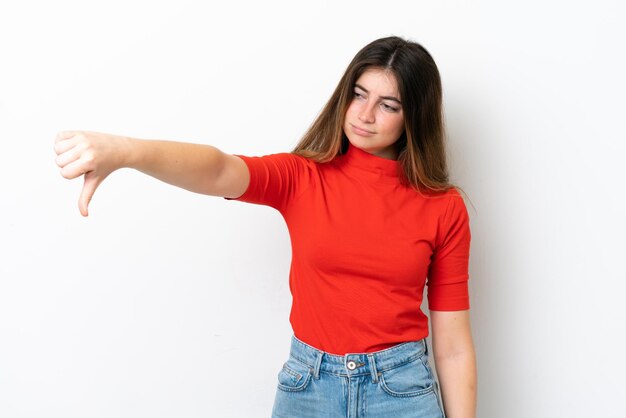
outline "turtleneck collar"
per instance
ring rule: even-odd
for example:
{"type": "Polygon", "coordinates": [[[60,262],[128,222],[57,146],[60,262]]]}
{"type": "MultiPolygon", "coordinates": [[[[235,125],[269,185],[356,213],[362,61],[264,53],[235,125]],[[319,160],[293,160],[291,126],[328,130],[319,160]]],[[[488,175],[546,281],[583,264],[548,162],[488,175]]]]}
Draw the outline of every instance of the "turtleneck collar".
{"type": "Polygon", "coordinates": [[[342,157],[343,164],[347,167],[354,167],[364,171],[369,172],[375,175],[395,178],[399,177],[400,164],[397,160],[393,160],[377,156],[359,148],[349,143],[346,153],[342,157]]]}

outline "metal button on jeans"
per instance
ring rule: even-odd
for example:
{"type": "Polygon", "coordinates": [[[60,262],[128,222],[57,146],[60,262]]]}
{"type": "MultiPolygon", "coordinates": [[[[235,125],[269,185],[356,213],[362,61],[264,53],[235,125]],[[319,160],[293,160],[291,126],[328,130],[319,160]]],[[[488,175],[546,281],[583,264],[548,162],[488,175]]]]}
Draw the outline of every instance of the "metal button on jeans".
{"type": "Polygon", "coordinates": [[[356,363],[353,361],[348,361],[347,364],[347,368],[350,370],[354,370],[356,367],[356,363]]]}

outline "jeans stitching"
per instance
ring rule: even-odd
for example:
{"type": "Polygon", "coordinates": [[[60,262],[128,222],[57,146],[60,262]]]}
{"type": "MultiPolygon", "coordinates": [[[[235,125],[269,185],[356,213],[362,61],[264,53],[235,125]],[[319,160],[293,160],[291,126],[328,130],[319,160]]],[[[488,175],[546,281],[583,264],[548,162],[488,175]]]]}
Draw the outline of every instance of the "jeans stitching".
{"type": "Polygon", "coordinates": [[[308,385],[310,381],[312,376],[311,373],[307,373],[307,374],[302,384],[298,386],[289,386],[283,385],[279,380],[278,384],[278,388],[284,391],[291,392],[296,392],[304,390],[308,385]]]}
{"type": "Polygon", "coordinates": [[[426,388],[415,391],[407,392],[396,392],[390,389],[386,384],[384,379],[384,375],[381,374],[380,379],[380,385],[383,390],[393,396],[398,397],[414,397],[424,395],[434,391],[434,385],[431,385],[426,388]]]}

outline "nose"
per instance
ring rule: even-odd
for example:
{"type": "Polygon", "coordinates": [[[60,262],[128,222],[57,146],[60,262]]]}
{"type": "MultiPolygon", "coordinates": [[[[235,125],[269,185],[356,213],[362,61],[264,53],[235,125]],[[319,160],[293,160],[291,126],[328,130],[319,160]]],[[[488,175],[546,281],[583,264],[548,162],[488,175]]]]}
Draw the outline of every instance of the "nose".
{"type": "Polygon", "coordinates": [[[375,121],[374,112],[374,105],[367,103],[365,103],[359,110],[358,115],[357,115],[359,120],[364,123],[372,123],[375,121]]]}

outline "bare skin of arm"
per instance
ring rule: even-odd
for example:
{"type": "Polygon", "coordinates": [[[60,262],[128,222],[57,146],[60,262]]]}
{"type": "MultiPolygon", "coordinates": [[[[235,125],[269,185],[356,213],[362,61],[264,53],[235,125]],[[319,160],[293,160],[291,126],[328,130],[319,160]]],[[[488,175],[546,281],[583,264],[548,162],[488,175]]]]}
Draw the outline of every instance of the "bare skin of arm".
{"type": "Polygon", "coordinates": [[[249,170],[241,158],[223,152],[214,146],[162,140],[149,140],[89,131],[62,131],[57,134],[54,149],[57,154],[56,163],[61,169],[61,175],[69,180],[84,175],[84,184],[79,200],[79,210],[83,216],[88,216],[88,205],[100,183],[115,170],[126,167],[135,169],[165,182],[197,193],[225,197],[238,197],[243,194],[249,182],[249,170]]]}
{"type": "Polygon", "coordinates": [[[433,332],[432,339],[433,350],[436,368],[441,388],[444,410],[447,418],[475,418],[476,412],[477,377],[475,353],[471,331],[469,311],[431,311],[430,314],[433,332]]]}

